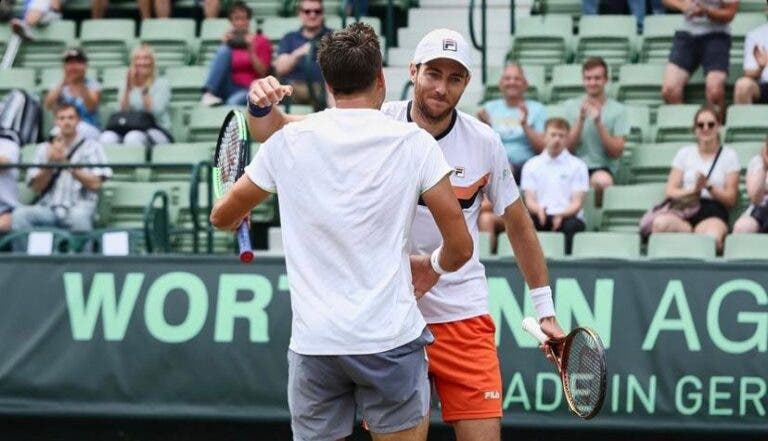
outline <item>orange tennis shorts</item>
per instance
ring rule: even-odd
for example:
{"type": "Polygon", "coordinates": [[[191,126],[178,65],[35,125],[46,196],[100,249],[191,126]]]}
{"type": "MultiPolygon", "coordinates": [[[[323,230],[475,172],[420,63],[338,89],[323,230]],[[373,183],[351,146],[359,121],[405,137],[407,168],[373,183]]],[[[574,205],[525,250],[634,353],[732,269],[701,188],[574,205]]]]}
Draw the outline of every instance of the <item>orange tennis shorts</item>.
{"type": "Polygon", "coordinates": [[[496,418],[502,416],[502,385],[500,369],[495,343],[495,324],[488,314],[454,322],[430,324],[429,328],[435,337],[435,342],[427,347],[429,362],[429,373],[441,403],[443,421],[448,422],[462,420],[496,418]]]}

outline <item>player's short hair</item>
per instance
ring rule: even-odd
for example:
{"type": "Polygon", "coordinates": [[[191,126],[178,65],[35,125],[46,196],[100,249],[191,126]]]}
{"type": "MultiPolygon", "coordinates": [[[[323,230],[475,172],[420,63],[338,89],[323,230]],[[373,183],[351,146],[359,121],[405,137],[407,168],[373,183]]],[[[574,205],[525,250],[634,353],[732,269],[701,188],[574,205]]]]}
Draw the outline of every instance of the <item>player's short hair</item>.
{"type": "Polygon", "coordinates": [[[236,11],[242,11],[246,13],[248,19],[251,19],[253,14],[252,9],[248,5],[248,4],[241,0],[237,0],[232,2],[229,7],[227,11],[227,17],[229,17],[236,11]]]}
{"type": "Polygon", "coordinates": [[[602,67],[606,78],[608,75],[608,67],[605,61],[602,57],[591,57],[586,59],[582,66],[582,73],[597,67],[602,67]]]}
{"type": "Polygon", "coordinates": [[[552,117],[548,118],[545,124],[545,132],[548,128],[552,127],[552,128],[566,131],[566,132],[570,130],[570,125],[566,119],[559,117],[552,117]]]}
{"type": "Polygon", "coordinates": [[[317,58],[323,75],[334,94],[341,94],[348,95],[366,90],[373,85],[382,68],[382,58],[378,36],[370,25],[360,22],[356,22],[342,29],[334,31],[323,36],[318,47],[317,58]]]}
{"type": "Polygon", "coordinates": [[[73,104],[64,102],[66,103],[61,103],[56,106],[53,110],[53,115],[56,116],[61,112],[65,110],[70,109],[74,110],[75,112],[78,116],[79,118],[79,113],[77,109],[73,104]]]}

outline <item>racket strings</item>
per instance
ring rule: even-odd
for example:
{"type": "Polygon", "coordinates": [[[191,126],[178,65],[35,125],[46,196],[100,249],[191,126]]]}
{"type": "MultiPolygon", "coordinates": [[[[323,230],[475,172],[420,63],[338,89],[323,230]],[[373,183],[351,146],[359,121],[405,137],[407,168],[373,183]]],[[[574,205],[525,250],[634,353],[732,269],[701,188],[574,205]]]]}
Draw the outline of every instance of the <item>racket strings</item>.
{"type": "Polygon", "coordinates": [[[605,366],[602,345],[586,332],[579,332],[572,340],[565,365],[565,390],[576,408],[573,410],[582,415],[593,414],[601,404],[604,385],[605,366]]]}
{"type": "Polygon", "coordinates": [[[223,192],[228,191],[237,179],[237,173],[239,158],[240,139],[239,134],[239,129],[237,121],[233,118],[226,127],[221,142],[219,155],[217,159],[217,165],[221,182],[221,188],[223,192]]]}

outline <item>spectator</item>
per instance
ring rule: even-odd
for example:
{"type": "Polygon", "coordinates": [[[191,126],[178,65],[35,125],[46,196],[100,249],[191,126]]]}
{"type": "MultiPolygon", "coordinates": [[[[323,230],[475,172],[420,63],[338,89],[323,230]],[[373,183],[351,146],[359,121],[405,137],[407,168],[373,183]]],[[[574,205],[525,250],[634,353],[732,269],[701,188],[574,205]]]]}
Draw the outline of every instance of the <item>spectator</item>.
{"type": "Polygon", "coordinates": [[[57,84],[51,86],[44,100],[45,109],[52,110],[64,103],[73,105],[77,109],[79,116],[79,124],[77,131],[79,135],[86,138],[95,139],[100,135],[100,126],[98,118],[98,109],[101,97],[101,85],[95,80],[86,77],[87,67],[87,57],[79,47],[66,50],[63,57],[63,79],[57,84]]]}
{"type": "Polygon", "coordinates": [[[628,6],[630,12],[636,19],[638,33],[642,33],[644,20],[647,11],[648,3],[650,3],[651,11],[655,14],[661,14],[665,12],[661,0],[626,0],[625,2],[613,0],[609,2],[603,2],[603,7],[598,8],[600,2],[597,0],[582,0],[582,15],[597,15],[600,8],[600,13],[613,14],[619,14],[626,13],[626,7],[628,6]]]}
{"type": "Polygon", "coordinates": [[[748,33],[745,39],[743,69],[744,67],[744,76],[738,79],[735,84],[734,95],[734,100],[736,104],[748,104],[755,103],[768,104],[768,59],[768,24],[763,24],[748,33]]]}
{"type": "MultiPolygon", "coordinates": [[[[171,0],[138,0],[138,9],[142,20],[152,18],[153,8],[157,18],[169,18],[171,15],[171,0]]],[[[91,17],[95,19],[99,19],[104,17],[109,5],[109,0],[91,0],[91,17]]]]}
{"type": "Polygon", "coordinates": [[[566,242],[566,253],[570,254],[574,234],[585,229],[583,218],[583,204],[586,193],[589,189],[589,179],[587,166],[582,160],[572,155],[567,149],[566,144],[570,128],[568,122],[561,118],[551,118],[546,123],[544,136],[545,150],[526,163],[523,169],[521,187],[523,191],[525,204],[538,231],[564,231],[566,242]]]}
{"type": "Polygon", "coordinates": [[[672,166],[666,185],[666,196],[674,200],[689,197],[699,197],[700,204],[696,213],[685,219],[672,212],[661,213],[656,216],[652,225],[652,232],[690,232],[709,235],[715,238],[718,252],[722,251],[724,238],[728,231],[729,210],[734,207],[738,199],[738,183],[740,167],[736,152],[731,148],[721,146],[719,136],[720,125],[716,109],[710,105],[706,105],[697,111],[694,120],[694,132],[698,143],[682,147],[673,159],[672,166]]]}
{"type": "Polygon", "coordinates": [[[119,111],[124,112],[144,112],[149,113],[153,116],[156,126],[145,130],[130,130],[122,136],[118,133],[109,129],[102,133],[99,140],[104,144],[112,144],[121,143],[147,146],[170,143],[172,139],[169,133],[171,122],[169,111],[171,92],[170,84],[164,77],[157,77],[155,62],[155,54],[151,47],[145,44],[141,44],[134,49],[131,56],[131,62],[126,75],[126,80],[119,90],[119,111]]]}
{"type": "Polygon", "coordinates": [[[684,16],[683,25],[674,34],[673,46],[670,52],[669,61],[665,68],[662,89],[662,94],[667,104],[682,104],[684,88],[691,76],[700,65],[704,68],[706,99],[718,109],[718,120],[722,121],[725,110],[725,85],[729,68],[729,57],[731,45],[730,22],[735,16],[738,6],[738,0],[664,0],[664,6],[683,12],[684,16]]]}
{"type": "Polygon", "coordinates": [[[485,103],[477,115],[478,119],[490,125],[501,137],[510,163],[513,167],[516,182],[520,183],[520,174],[524,163],[533,156],[541,152],[544,148],[543,130],[546,119],[546,109],[540,102],[532,100],[526,100],[524,96],[528,86],[522,67],[516,64],[509,64],[505,67],[499,82],[499,88],[504,98],[489,101],[485,103]]]}
{"type": "Polygon", "coordinates": [[[201,102],[206,105],[214,105],[219,104],[223,101],[230,105],[246,105],[248,88],[253,80],[263,77],[269,72],[272,53],[272,45],[269,39],[259,33],[250,33],[250,26],[252,10],[242,1],[235,1],[231,6],[228,13],[228,17],[232,26],[222,38],[223,44],[219,47],[215,56],[211,62],[210,71],[207,78],[201,102]]]}
{"type": "Polygon", "coordinates": [[[747,193],[751,204],[736,222],[733,229],[733,233],[768,233],[768,138],[766,138],[765,144],[760,153],[751,159],[748,166],[746,181],[747,193]]]}
{"type": "Polygon", "coordinates": [[[37,200],[33,205],[16,207],[12,215],[12,230],[22,230],[42,226],[53,226],[74,231],[88,231],[92,229],[98,194],[103,181],[113,175],[109,167],[87,167],[88,164],[106,164],[106,156],[100,144],[94,140],[83,137],[78,131],[79,114],[74,105],[66,103],[56,108],[54,112],[58,133],[51,141],[38,145],[34,162],[38,164],[57,163],[84,164],[84,168],[64,168],[60,169],[42,168],[29,168],[27,175],[27,182],[37,195],[37,200]]]}
{"type": "Polygon", "coordinates": [[[10,21],[10,25],[13,32],[26,40],[32,40],[36,37],[33,28],[47,25],[53,21],[61,19],[61,0],[33,0],[25,2],[20,18],[15,18],[10,21]]]}
{"type": "MultiPolygon", "coordinates": [[[[221,4],[220,0],[202,0],[202,4],[203,14],[206,19],[213,18],[218,18],[220,13],[221,8],[221,4]]],[[[200,0],[198,0],[199,4],[200,0]]]]}
{"type": "Polygon", "coordinates": [[[299,30],[287,33],[280,41],[278,49],[278,56],[274,64],[276,76],[281,78],[281,82],[289,84],[293,86],[292,102],[299,104],[312,104],[318,110],[326,106],[321,98],[324,94],[322,76],[313,49],[314,43],[331,30],[324,25],[323,6],[321,0],[301,0],[298,4],[298,13],[300,17],[302,26],[299,30]]]}
{"type": "Polygon", "coordinates": [[[605,90],[608,79],[608,68],[603,58],[589,58],[584,63],[582,69],[584,86],[586,95],[568,100],[564,104],[564,111],[568,121],[572,123],[566,146],[588,165],[590,178],[590,186],[595,188],[595,199],[597,206],[601,205],[603,189],[614,184],[614,179],[630,128],[625,106],[606,96],[605,90]]]}
{"type": "MultiPolygon", "coordinates": [[[[11,220],[12,212],[18,204],[19,200],[19,193],[17,184],[19,172],[17,168],[0,169],[0,232],[8,232],[11,228],[11,220]]],[[[14,164],[19,162],[20,154],[20,147],[14,141],[0,136],[0,164],[14,164]]]]}

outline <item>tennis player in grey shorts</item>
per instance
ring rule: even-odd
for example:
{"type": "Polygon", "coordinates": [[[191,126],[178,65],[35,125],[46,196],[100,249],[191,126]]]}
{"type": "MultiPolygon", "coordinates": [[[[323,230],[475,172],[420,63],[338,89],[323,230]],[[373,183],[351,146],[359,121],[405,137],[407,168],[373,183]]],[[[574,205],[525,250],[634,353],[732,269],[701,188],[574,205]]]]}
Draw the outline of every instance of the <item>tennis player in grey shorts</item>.
{"type": "Polygon", "coordinates": [[[427,362],[425,346],[433,341],[432,334],[425,328],[420,337],[406,344],[383,353],[359,355],[317,356],[304,356],[289,350],[288,355],[289,369],[288,402],[292,420],[292,428],[295,440],[325,439],[334,440],[342,439],[352,433],[355,411],[359,410],[370,431],[376,433],[388,433],[397,432],[418,425],[428,413],[430,401],[430,388],[427,372],[427,362]],[[326,437],[318,438],[316,434],[330,434],[326,437]]]}

